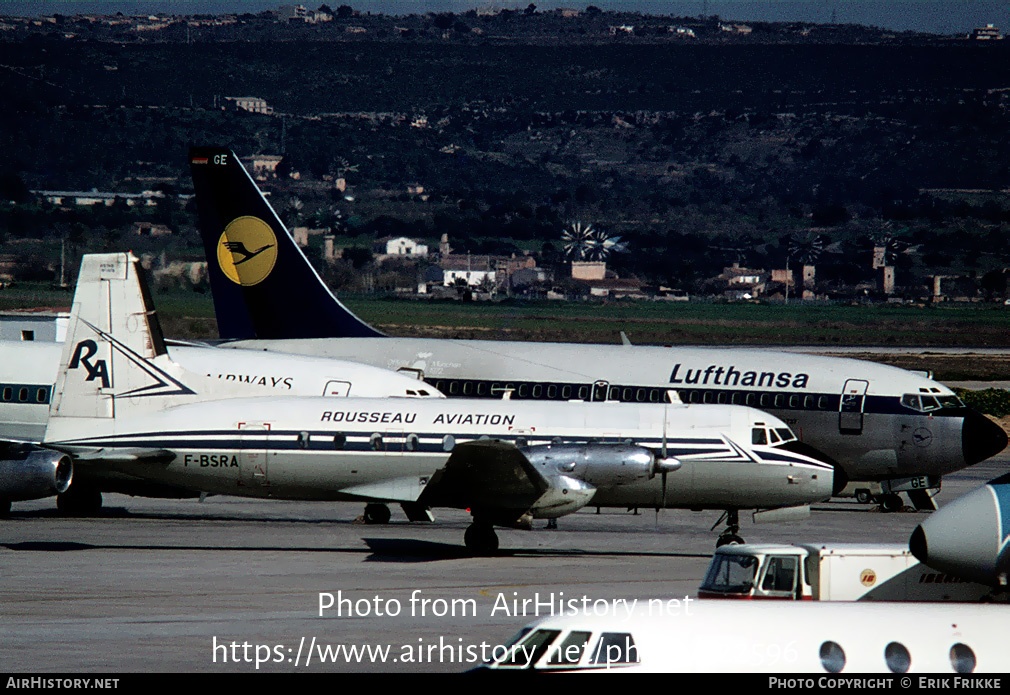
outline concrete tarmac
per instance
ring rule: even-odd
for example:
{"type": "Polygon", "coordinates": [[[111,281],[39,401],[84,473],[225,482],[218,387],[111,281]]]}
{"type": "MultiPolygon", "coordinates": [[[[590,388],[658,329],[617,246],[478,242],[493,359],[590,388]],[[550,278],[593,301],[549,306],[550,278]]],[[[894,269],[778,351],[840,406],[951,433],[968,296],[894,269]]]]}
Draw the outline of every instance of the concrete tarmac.
{"type": "MultiPolygon", "coordinates": [[[[15,504],[10,518],[0,521],[0,670],[17,673],[229,672],[465,671],[532,619],[585,601],[599,610],[624,610],[619,600],[694,596],[715,545],[717,512],[588,510],[560,519],[557,531],[538,520],[534,531],[498,530],[502,551],[495,557],[470,557],[462,545],[469,514],[437,509],[435,524],[409,523],[395,506],[392,522],[384,527],[356,523],[362,504],[265,501],[227,497],[177,501],[106,495],[105,509],[96,519],[60,518],[51,499],[15,504]],[[320,616],[321,593],[324,604],[332,594],[334,605],[320,616]]],[[[836,541],[905,543],[925,512],[883,513],[850,500],[816,504],[809,521],[756,525],[742,513],[742,535],[750,542],[836,541]]],[[[946,479],[938,500],[942,504],[1009,470],[1010,454],[1006,453],[946,479]]]]}

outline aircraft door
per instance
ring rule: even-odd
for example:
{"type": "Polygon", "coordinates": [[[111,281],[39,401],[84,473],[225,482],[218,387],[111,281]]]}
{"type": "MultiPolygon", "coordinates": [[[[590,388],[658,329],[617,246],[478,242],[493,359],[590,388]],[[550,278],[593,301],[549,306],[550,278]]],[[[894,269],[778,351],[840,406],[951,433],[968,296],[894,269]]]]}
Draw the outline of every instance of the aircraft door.
{"type": "Polygon", "coordinates": [[[239,486],[253,486],[260,487],[269,485],[268,466],[268,440],[270,429],[270,423],[239,423],[240,452],[239,457],[240,472],[239,477],[239,486]]]}
{"type": "Polygon", "coordinates": [[[864,406],[868,382],[864,380],[850,379],[845,382],[840,400],[839,413],[839,430],[840,434],[858,435],[862,433],[864,406]]]}
{"type": "Polygon", "coordinates": [[[604,380],[595,381],[592,387],[591,396],[590,400],[595,402],[598,401],[606,401],[608,398],[609,382],[604,380]]]}
{"type": "Polygon", "coordinates": [[[349,382],[337,380],[330,380],[325,384],[323,396],[326,397],[348,397],[351,386],[349,382]]]}

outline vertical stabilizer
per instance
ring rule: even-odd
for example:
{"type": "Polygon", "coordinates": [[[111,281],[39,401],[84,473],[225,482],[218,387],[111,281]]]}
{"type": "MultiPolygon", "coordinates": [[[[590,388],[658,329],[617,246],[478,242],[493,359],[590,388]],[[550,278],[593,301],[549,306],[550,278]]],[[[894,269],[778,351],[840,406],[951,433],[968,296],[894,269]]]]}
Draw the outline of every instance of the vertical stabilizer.
{"type": "Polygon", "coordinates": [[[160,327],[138,259],[131,254],[89,254],[83,258],[56,384],[51,404],[48,436],[61,419],[110,419],[126,413],[135,414],[157,410],[177,403],[179,397],[190,397],[195,393],[181,381],[183,371],[169,359],[160,327]]]}
{"type": "Polygon", "coordinates": [[[308,261],[231,149],[214,147],[192,147],[190,151],[190,163],[220,336],[226,339],[265,339],[343,337],[378,337],[383,335],[360,320],[336,299],[308,261]]]}

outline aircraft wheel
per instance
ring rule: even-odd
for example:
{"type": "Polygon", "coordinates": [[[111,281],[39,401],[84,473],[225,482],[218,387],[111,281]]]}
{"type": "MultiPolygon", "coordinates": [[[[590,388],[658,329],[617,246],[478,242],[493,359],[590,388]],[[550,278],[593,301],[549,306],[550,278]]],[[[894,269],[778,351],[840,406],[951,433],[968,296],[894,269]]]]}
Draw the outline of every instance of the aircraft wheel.
{"type": "Polygon", "coordinates": [[[905,507],[900,495],[891,493],[883,496],[880,500],[880,506],[882,511],[890,513],[900,511],[905,507]]]}
{"type": "Polygon", "coordinates": [[[369,504],[365,506],[364,515],[364,520],[366,524],[376,524],[380,525],[389,523],[391,516],[391,512],[388,506],[384,504],[369,504]]]}
{"type": "Polygon", "coordinates": [[[734,533],[720,535],[717,541],[716,547],[721,547],[725,545],[731,545],[744,544],[745,542],[742,537],[734,533]]]}
{"type": "Polygon", "coordinates": [[[97,514],[102,507],[103,502],[101,492],[95,488],[86,486],[82,488],[72,485],[67,491],[57,496],[57,508],[64,516],[88,516],[97,514]]]}
{"type": "Polygon", "coordinates": [[[489,555],[493,554],[498,550],[499,542],[497,535],[493,528],[490,524],[486,524],[474,522],[466,530],[464,536],[464,541],[467,548],[475,554],[482,555],[489,555]]]}
{"type": "Polygon", "coordinates": [[[869,490],[864,489],[860,489],[856,491],[855,496],[856,500],[861,504],[869,504],[872,500],[872,496],[869,490]]]}

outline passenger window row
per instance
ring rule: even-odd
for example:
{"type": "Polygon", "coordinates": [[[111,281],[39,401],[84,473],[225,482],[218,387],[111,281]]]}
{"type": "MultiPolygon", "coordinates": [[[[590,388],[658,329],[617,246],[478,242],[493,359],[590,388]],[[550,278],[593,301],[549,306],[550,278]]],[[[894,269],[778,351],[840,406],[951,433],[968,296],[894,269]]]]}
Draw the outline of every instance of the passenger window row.
{"type": "Polygon", "coordinates": [[[637,386],[576,383],[510,382],[458,379],[439,379],[432,382],[436,389],[451,397],[486,398],[502,399],[507,392],[511,392],[510,398],[526,400],[566,400],[601,401],[606,400],[628,402],[653,403],[668,402],[667,388],[637,386]]]}
{"type": "MultiPolygon", "coordinates": [[[[899,642],[891,642],[885,647],[884,654],[885,663],[892,673],[907,673],[912,666],[912,655],[906,647],[899,642]]],[[[823,669],[831,673],[840,673],[846,665],[846,655],[842,646],[835,641],[825,641],[820,648],[820,658],[823,669]]],[[[955,673],[973,673],[978,661],[973,651],[968,645],[961,643],[955,643],[950,649],[948,654],[951,666],[955,673]]]]}
{"type": "Polygon", "coordinates": [[[28,403],[45,404],[49,402],[50,398],[50,387],[46,386],[6,384],[0,387],[0,400],[5,403],[28,403]]]}

